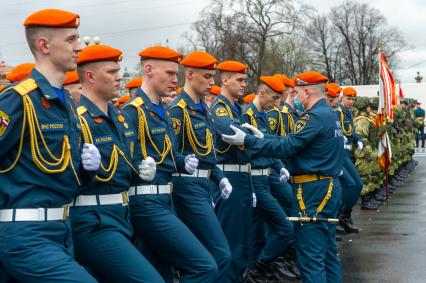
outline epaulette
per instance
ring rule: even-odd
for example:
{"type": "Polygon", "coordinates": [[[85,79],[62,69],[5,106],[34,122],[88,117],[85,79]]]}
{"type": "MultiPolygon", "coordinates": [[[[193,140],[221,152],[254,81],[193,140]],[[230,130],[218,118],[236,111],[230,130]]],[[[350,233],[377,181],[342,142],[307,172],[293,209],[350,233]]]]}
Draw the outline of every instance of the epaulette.
{"type": "Polygon", "coordinates": [[[181,98],[177,104],[177,106],[178,106],[183,109],[187,106],[187,103],[182,99],[181,98]]]}
{"type": "Polygon", "coordinates": [[[254,114],[253,110],[251,108],[247,108],[249,109],[244,113],[250,116],[253,116],[254,114]]]}
{"type": "Polygon", "coordinates": [[[80,106],[77,108],[77,112],[78,116],[82,116],[84,113],[88,111],[86,107],[84,106],[80,106]]]}
{"type": "Polygon", "coordinates": [[[213,109],[216,105],[220,103],[221,104],[226,105],[226,104],[223,100],[219,99],[217,99],[215,103],[211,105],[210,109],[213,109]]]}
{"type": "Polygon", "coordinates": [[[13,87],[13,89],[17,92],[22,96],[26,95],[32,91],[38,88],[38,86],[35,81],[34,79],[30,78],[25,80],[24,80],[13,87]]]}
{"type": "Polygon", "coordinates": [[[129,104],[135,107],[136,108],[138,108],[144,104],[144,102],[142,98],[138,96],[139,97],[137,97],[130,102],[129,104]]]}

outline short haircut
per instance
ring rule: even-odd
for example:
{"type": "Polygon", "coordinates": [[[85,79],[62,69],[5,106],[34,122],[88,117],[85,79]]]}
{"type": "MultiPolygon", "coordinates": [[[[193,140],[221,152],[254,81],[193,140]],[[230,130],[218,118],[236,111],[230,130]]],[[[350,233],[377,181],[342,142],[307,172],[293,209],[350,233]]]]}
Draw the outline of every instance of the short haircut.
{"type": "Polygon", "coordinates": [[[36,41],[39,37],[43,36],[48,38],[51,39],[54,33],[53,32],[53,28],[43,27],[28,27],[26,28],[25,29],[25,34],[28,45],[33,56],[36,57],[36,41]]]}
{"type": "Polygon", "coordinates": [[[98,64],[104,61],[100,61],[98,62],[91,62],[80,65],[77,66],[77,71],[80,83],[83,83],[85,80],[85,75],[84,77],[86,70],[88,70],[89,69],[95,71],[97,70],[100,64],[98,64]]]}

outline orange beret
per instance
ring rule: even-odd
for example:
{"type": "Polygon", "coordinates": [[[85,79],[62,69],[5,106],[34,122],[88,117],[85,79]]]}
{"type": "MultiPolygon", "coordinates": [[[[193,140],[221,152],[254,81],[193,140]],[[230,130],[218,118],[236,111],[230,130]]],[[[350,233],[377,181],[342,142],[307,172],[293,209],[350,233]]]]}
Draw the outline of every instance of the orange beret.
{"type": "Polygon", "coordinates": [[[287,88],[287,86],[290,87],[295,87],[296,85],[295,81],[282,74],[275,74],[274,77],[276,77],[280,79],[287,88]]]}
{"type": "Polygon", "coordinates": [[[32,70],[35,66],[35,64],[31,63],[22,63],[24,64],[17,65],[5,78],[11,82],[16,82],[20,81],[29,76],[30,76],[32,70]]]}
{"type": "Polygon", "coordinates": [[[312,71],[308,71],[297,75],[296,78],[297,87],[298,86],[303,86],[314,85],[318,84],[325,83],[328,81],[328,78],[322,75],[321,73],[312,71]]]}
{"type": "Polygon", "coordinates": [[[139,52],[139,56],[143,59],[154,59],[171,61],[175,62],[179,62],[182,58],[183,54],[172,49],[166,48],[168,47],[158,46],[152,46],[154,47],[149,47],[139,52]]]}
{"type": "Polygon", "coordinates": [[[137,88],[141,87],[143,80],[141,77],[136,77],[134,78],[125,84],[125,88],[129,89],[132,88],[137,88]]]}
{"type": "Polygon", "coordinates": [[[176,91],[179,96],[182,92],[183,90],[183,87],[179,87],[179,89],[178,87],[176,91]]]}
{"type": "Polygon", "coordinates": [[[229,72],[246,73],[248,69],[248,66],[237,61],[224,61],[217,65],[217,69],[221,71],[229,72]]]}
{"type": "Polygon", "coordinates": [[[122,51],[119,50],[106,45],[92,45],[85,47],[78,55],[78,57],[77,64],[80,65],[85,63],[103,61],[113,61],[120,62],[122,58],[122,51]]]}
{"type": "Polygon", "coordinates": [[[351,87],[347,87],[343,89],[343,95],[347,96],[354,97],[358,94],[357,93],[356,89],[355,89],[351,87]]]}
{"type": "Polygon", "coordinates": [[[339,85],[335,83],[328,83],[326,86],[325,90],[327,94],[333,97],[338,97],[340,95],[341,89],[340,85],[339,85]]]}
{"type": "Polygon", "coordinates": [[[260,79],[262,82],[274,91],[278,93],[281,93],[286,90],[286,88],[283,83],[279,78],[272,76],[261,76],[260,79]]]}
{"type": "Polygon", "coordinates": [[[180,62],[180,64],[187,67],[191,67],[204,69],[208,69],[212,70],[216,69],[217,60],[215,57],[208,53],[203,51],[195,51],[191,53],[180,62]]]}
{"type": "Polygon", "coordinates": [[[78,71],[71,71],[66,73],[66,78],[63,84],[64,86],[67,85],[74,84],[79,82],[79,78],[77,72],[78,71]]]}
{"type": "Polygon", "coordinates": [[[243,101],[246,103],[244,104],[249,104],[253,101],[256,96],[256,94],[254,93],[253,93],[246,95],[243,99],[243,101]]]}
{"type": "Polygon", "coordinates": [[[131,99],[130,95],[126,95],[124,96],[123,96],[118,99],[117,100],[114,104],[114,106],[118,108],[123,104],[130,100],[131,99]]]}
{"type": "Polygon", "coordinates": [[[210,91],[210,94],[217,95],[221,94],[221,88],[215,85],[214,84],[210,91]]]}
{"type": "Polygon", "coordinates": [[[24,22],[24,27],[43,27],[62,28],[60,27],[67,28],[78,28],[80,21],[79,15],[77,14],[62,10],[56,9],[45,9],[34,13],[27,17],[24,22]]]}

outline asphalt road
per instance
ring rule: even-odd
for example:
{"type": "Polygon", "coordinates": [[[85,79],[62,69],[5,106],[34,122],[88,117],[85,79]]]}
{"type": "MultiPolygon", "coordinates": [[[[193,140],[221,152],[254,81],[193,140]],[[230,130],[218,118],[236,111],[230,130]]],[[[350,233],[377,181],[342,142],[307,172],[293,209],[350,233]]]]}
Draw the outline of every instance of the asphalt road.
{"type": "Polygon", "coordinates": [[[339,254],[345,282],[426,282],[426,154],[418,154],[413,158],[419,161],[419,164],[405,182],[391,197],[389,201],[381,206],[378,211],[361,211],[358,204],[354,212],[354,222],[363,230],[358,234],[345,235],[339,246],[339,254]]]}

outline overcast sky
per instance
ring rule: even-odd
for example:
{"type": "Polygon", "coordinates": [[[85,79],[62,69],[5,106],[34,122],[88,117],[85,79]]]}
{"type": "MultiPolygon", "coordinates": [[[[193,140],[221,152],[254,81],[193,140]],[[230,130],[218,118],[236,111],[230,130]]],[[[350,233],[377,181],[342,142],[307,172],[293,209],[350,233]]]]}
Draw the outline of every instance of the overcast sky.
{"type": "MultiPolygon", "coordinates": [[[[142,49],[151,45],[164,44],[168,41],[168,46],[174,48],[185,44],[185,39],[181,37],[183,33],[190,30],[190,24],[198,18],[202,9],[208,4],[210,0],[71,0],[0,0],[0,59],[13,66],[25,62],[31,62],[32,58],[26,44],[22,24],[25,18],[34,11],[46,8],[68,9],[81,15],[80,36],[100,36],[103,43],[123,50],[124,54],[122,66],[133,70],[138,61],[138,52],[142,49]]],[[[401,62],[395,76],[404,83],[414,82],[416,71],[420,71],[426,81],[426,37],[423,32],[426,27],[426,1],[418,0],[406,0],[402,1],[388,0],[376,0],[367,2],[381,11],[387,19],[390,25],[398,27],[402,32],[410,48],[400,55],[401,62]]],[[[327,12],[330,7],[337,5],[342,1],[330,0],[305,1],[314,6],[321,12],[327,12]]]]}

